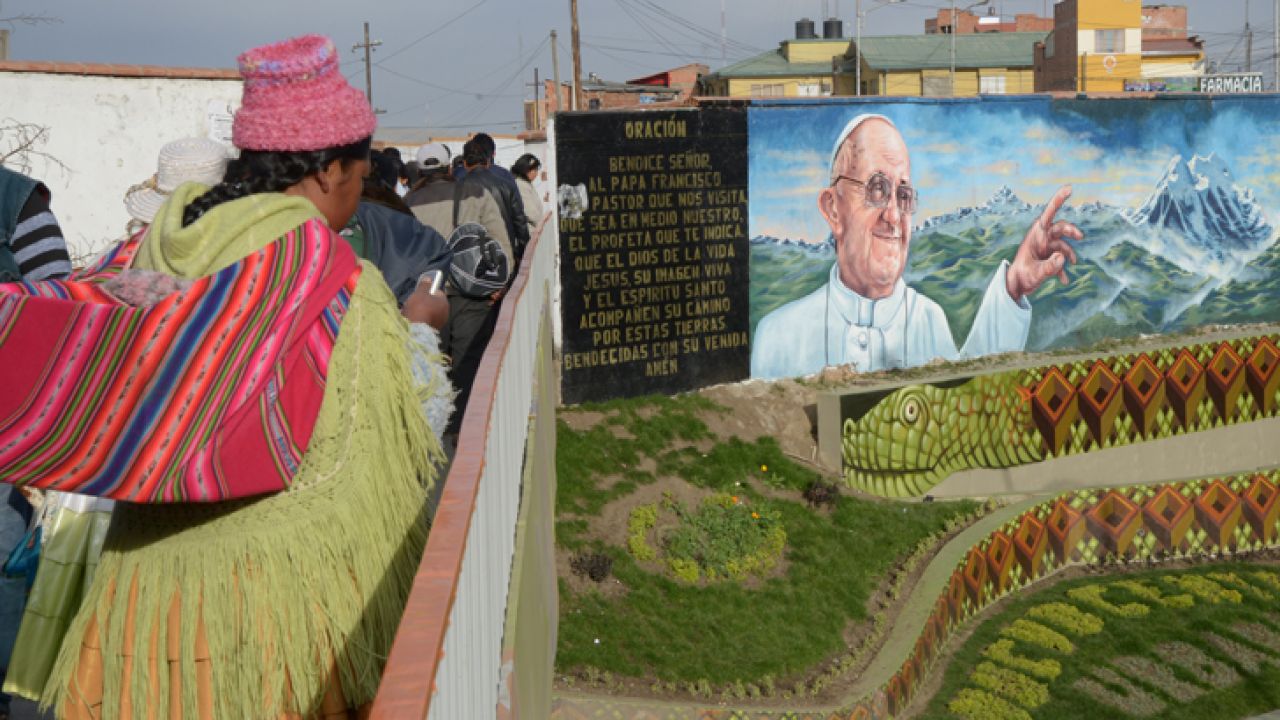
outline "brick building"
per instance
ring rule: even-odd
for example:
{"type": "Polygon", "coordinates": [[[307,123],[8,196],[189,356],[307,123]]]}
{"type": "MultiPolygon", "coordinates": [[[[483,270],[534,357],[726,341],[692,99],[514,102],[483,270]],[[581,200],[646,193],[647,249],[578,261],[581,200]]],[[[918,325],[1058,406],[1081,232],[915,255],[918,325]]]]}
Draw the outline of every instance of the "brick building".
{"type": "MultiPolygon", "coordinates": [[[[650,75],[622,82],[607,81],[592,73],[582,81],[584,110],[612,109],[667,104],[679,105],[687,103],[696,91],[699,79],[710,71],[706,64],[689,64],[650,75]]],[[[569,110],[572,106],[573,89],[571,82],[561,82],[558,95],[554,81],[549,79],[543,81],[542,96],[539,103],[525,102],[526,129],[535,131],[543,129],[547,118],[554,112],[569,110]]]]}
{"type": "Polygon", "coordinates": [[[1053,29],[1053,19],[1039,16],[1032,13],[1019,13],[1010,18],[994,14],[980,15],[964,10],[956,11],[954,24],[952,20],[952,9],[943,9],[938,12],[937,17],[925,19],[925,34],[967,34],[993,32],[1034,32],[1047,33],[1053,29]]]}
{"type": "Polygon", "coordinates": [[[1166,39],[1185,39],[1188,35],[1188,15],[1186,6],[1159,5],[1143,6],[1141,11],[1142,31],[1142,37],[1144,41],[1166,39]]]}

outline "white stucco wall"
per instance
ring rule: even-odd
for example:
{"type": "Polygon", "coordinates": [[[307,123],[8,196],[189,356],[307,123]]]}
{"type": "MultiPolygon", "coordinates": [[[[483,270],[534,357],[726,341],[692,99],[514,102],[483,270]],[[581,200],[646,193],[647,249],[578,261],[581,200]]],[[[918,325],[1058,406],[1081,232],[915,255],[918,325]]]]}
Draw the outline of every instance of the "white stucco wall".
{"type": "Polygon", "coordinates": [[[52,206],[75,257],[92,254],[123,235],[129,218],[122,203],[126,189],[154,175],[159,148],[171,140],[195,136],[228,139],[230,114],[238,105],[242,87],[239,80],[150,77],[142,78],[0,71],[0,120],[9,119],[48,127],[47,141],[39,149],[66,165],[66,170],[39,157],[32,158],[30,174],[46,182],[53,194],[52,206]]]}

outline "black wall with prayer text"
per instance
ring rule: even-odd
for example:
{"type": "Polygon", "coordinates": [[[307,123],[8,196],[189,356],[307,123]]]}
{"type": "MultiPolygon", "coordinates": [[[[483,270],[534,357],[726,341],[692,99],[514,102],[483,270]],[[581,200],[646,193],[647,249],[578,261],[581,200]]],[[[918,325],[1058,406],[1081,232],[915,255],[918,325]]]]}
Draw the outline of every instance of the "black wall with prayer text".
{"type": "Polygon", "coordinates": [[[747,378],[750,370],[747,115],[745,106],[661,111],[560,114],[555,121],[560,209],[560,248],[563,334],[562,355],[562,398],[568,404],[655,393],[668,394],[747,378]]]}

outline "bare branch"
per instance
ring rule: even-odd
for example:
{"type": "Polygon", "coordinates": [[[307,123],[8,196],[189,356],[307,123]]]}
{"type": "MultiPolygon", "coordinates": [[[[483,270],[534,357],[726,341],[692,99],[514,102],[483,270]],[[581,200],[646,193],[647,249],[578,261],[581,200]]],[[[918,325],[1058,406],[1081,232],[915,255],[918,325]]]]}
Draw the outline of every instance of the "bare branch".
{"type": "MultiPolygon", "coordinates": [[[[0,17],[0,24],[8,25],[11,29],[21,25],[33,26],[43,24],[58,24],[62,22],[61,18],[42,12],[38,14],[25,13],[13,16],[5,17],[0,17]]],[[[1,10],[4,4],[0,4],[1,10]]]]}
{"type": "Polygon", "coordinates": [[[0,118],[0,165],[5,165],[25,174],[31,172],[33,159],[38,158],[66,173],[71,170],[64,163],[44,150],[49,138],[48,128],[37,124],[22,122],[13,118],[0,118]]]}

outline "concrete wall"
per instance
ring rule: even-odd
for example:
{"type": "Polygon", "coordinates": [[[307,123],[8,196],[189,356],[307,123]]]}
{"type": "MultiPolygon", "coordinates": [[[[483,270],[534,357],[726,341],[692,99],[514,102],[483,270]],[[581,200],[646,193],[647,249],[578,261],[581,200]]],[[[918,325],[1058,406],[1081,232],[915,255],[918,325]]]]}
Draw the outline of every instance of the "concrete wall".
{"type": "Polygon", "coordinates": [[[128,219],[122,200],[127,189],[155,174],[158,149],[168,141],[191,136],[228,138],[230,113],[239,103],[241,84],[233,71],[209,71],[166,68],[122,68],[115,71],[129,76],[109,75],[102,66],[0,62],[0,98],[5,98],[0,118],[47,127],[47,141],[38,149],[60,162],[65,168],[43,157],[32,157],[28,171],[51,187],[53,206],[75,258],[90,255],[123,235],[128,219]],[[32,65],[44,71],[29,71],[32,65]]]}

